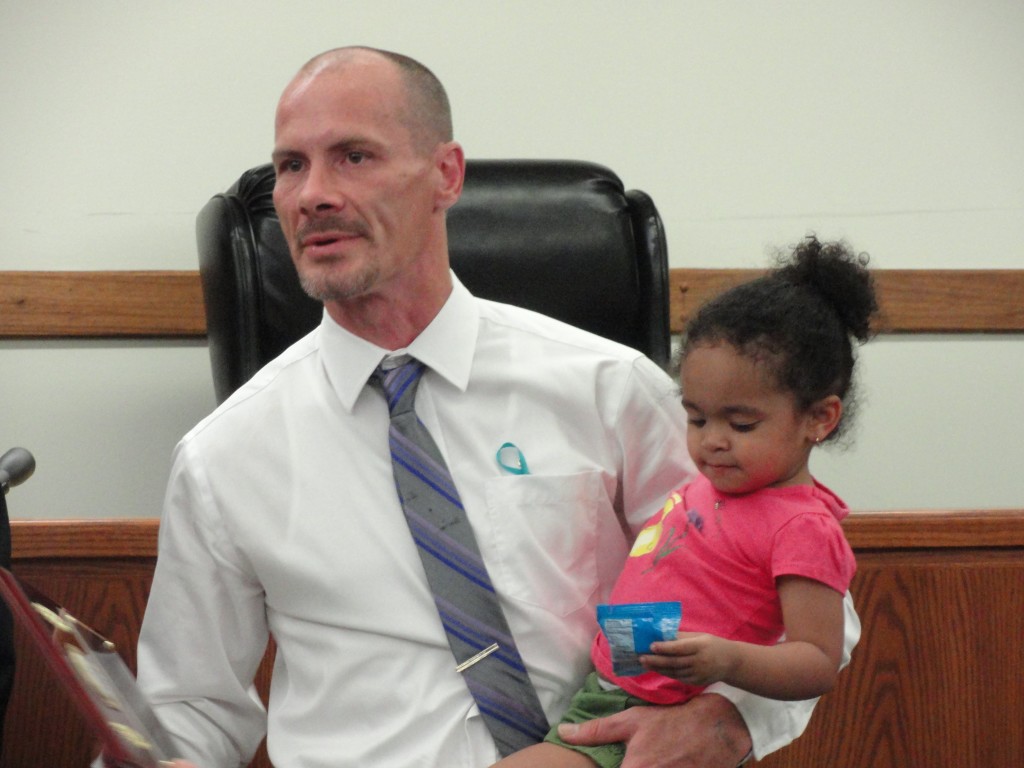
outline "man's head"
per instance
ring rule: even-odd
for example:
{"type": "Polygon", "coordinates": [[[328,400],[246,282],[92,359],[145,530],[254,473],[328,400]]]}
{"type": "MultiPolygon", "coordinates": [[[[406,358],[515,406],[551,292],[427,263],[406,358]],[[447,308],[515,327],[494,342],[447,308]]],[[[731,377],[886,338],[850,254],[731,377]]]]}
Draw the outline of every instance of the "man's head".
{"type": "Polygon", "coordinates": [[[464,162],[461,147],[452,141],[450,111],[444,89],[429,70],[407,57],[366,48],[341,48],[316,56],[301,69],[282,94],[276,115],[274,161],[277,176],[273,200],[305,290],[337,311],[379,298],[398,306],[417,302],[436,312],[450,290],[444,214],[461,193],[464,162]]]}
{"type": "Polygon", "coordinates": [[[406,90],[403,113],[399,117],[424,151],[431,151],[437,144],[454,140],[450,105],[446,91],[434,73],[418,61],[402,54],[368,47],[354,46],[331,50],[314,57],[299,71],[297,77],[310,76],[333,69],[343,69],[345,65],[365,54],[381,57],[393,63],[400,71],[406,90]]]}

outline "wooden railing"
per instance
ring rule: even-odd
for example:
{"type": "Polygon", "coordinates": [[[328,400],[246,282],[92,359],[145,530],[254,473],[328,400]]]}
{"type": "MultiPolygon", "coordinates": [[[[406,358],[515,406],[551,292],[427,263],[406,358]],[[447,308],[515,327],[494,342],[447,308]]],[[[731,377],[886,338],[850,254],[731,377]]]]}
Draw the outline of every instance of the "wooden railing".
{"type": "MultiPolygon", "coordinates": [[[[802,768],[827,765],[831,768],[987,768],[1020,765],[1024,750],[1024,698],[1021,694],[1024,645],[1024,510],[921,511],[853,513],[843,525],[858,558],[858,571],[851,588],[864,628],[863,637],[835,692],[821,699],[807,732],[792,745],[759,763],[768,768],[802,768]]],[[[131,667],[135,666],[135,646],[154,566],[158,523],[154,520],[13,522],[14,571],[115,642],[131,667]]],[[[16,685],[7,720],[2,768],[84,768],[94,748],[77,714],[18,631],[16,685]]],[[[270,671],[265,662],[257,685],[265,693],[270,671]]],[[[268,768],[265,753],[260,753],[253,768],[268,768]]]]}
{"type": "MultiPolygon", "coordinates": [[[[205,335],[205,321],[199,276],[196,271],[58,272],[0,271],[0,338],[128,337],[185,338],[205,335]]],[[[882,313],[881,331],[892,333],[1024,333],[1024,270],[875,270],[882,313]]],[[[695,307],[722,289],[759,274],[755,269],[670,269],[671,326],[678,333],[695,307]]]]}

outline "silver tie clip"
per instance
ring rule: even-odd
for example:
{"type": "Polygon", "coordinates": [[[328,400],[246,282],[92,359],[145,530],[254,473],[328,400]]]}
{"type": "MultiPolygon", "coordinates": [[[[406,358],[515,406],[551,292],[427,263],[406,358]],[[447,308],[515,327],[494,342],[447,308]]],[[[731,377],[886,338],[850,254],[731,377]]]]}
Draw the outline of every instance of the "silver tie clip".
{"type": "Polygon", "coordinates": [[[493,643],[493,644],[485,648],[473,656],[456,666],[456,671],[460,673],[479,662],[499,649],[499,643],[493,643]]]}

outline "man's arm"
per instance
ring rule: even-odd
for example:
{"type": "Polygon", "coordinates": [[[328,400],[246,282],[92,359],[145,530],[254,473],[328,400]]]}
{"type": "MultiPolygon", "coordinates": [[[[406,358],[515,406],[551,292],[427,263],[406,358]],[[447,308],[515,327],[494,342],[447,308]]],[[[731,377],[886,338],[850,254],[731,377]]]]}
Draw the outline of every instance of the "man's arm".
{"type": "MultiPolygon", "coordinates": [[[[707,688],[703,694],[680,706],[636,707],[619,714],[568,727],[562,738],[569,743],[585,745],[622,741],[627,742],[627,753],[621,768],[657,768],[661,766],[680,768],[735,768],[751,751],[758,759],[790,743],[803,733],[818,699],[785,702],[762,697],[719,683],[707,688]]],[[[854,609],[851,596],[848,592],[844,599],[844,642],[842,668],[849,663],[852,651],[860,636],[860,622],[854,609]]]]}
{"type": "Polygon", "coordinates": [[[138,644],[138,684],[178,749],[177,755],[200,761],[205,768],[246,765],[265,733],[265,709],[251,691],[251,683],[266,647],[268,631],[262,591],[236,555],[231,538],[219,523],[202,459],[184,442],[177,448],[160,525],[158,558],[138,644]]]}
{"type": "MultiPolygon", "coordinates": [[[[818,699],[784,702],[765,698],[719,683],[706,688],[704,693],[717,693],[732,701],[744,720],[750,733],[754,754],[758,759],[789,744],[804,732],[818,699]]],[[[859,619],[854,608],[851,595],[847,592],[844,598],[844,638],[843,653],[840,668],[844,668],[849,664],[852,652],[860,637],[861,627],[859,619]]]]}

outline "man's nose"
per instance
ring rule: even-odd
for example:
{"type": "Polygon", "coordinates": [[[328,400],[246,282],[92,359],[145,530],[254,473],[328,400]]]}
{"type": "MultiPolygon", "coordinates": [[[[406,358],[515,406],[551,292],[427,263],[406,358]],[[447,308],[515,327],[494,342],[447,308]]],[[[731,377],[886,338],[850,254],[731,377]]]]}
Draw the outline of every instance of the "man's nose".
{"type": "Polygon", "coordinates": [[[344,203],[344,198],[339,185],[325,164],[313,163],[304,177],[298,200],[301,211],[310,215],[340,209],[344,203]]]}

